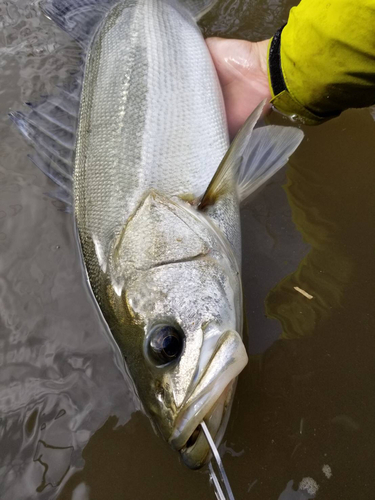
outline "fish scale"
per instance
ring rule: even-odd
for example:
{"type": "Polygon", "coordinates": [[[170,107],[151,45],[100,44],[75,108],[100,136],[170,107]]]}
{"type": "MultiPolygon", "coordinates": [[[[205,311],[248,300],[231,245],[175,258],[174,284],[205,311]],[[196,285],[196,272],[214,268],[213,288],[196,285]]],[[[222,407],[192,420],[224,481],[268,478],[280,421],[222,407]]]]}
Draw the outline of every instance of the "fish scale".
{"type": "Polygon", "coordinates": [[[197,197],[204,192],[228,146],[228,139],[225,113],[216,73],[200,33],[189,13],[171,3],[160,0],[144,0],[119,5],[109,14],[89,52],[83,86],[74,175],[75,203],[79,231],[83,235],[94,235],[97,246],[101,246],[105,255],[108,251],[108,243],[122,228],[146,191],[152,187],[168,195],[192,194],[197,197]],[[100,203],[88,204],[91,199],[100,200],[100,203]],[[116,70],[120,65],[124,68],[123,73],[116,70]]]}

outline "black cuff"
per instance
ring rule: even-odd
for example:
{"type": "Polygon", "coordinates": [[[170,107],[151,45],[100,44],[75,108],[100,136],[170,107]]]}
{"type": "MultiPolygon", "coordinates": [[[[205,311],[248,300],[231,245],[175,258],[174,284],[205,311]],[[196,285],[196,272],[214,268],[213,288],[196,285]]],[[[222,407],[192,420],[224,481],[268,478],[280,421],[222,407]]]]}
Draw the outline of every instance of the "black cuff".
{"type": "Polygon", "coordinates": [[[275,34],[271,42],[269,53],[269,67],[270,79],[273,91],[273,93],[275,96],[287,89],[282,71],[281,62],[280,50],[281,36],[282,31],[285,27],[285,23],[275,34]]]}

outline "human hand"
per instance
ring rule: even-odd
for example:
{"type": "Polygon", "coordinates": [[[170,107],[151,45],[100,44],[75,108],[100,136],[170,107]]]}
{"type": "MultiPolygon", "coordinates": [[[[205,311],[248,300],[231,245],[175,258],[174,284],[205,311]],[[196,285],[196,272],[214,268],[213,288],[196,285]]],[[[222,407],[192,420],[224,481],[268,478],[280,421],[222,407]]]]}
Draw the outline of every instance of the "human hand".
{"type": "MultiPolygon", "coordinates": [[[[232,139],[239,129],[259,103],[264,99],[271,100],[271,91],[269,85],[267,69],[267,55],[269,40],[254,43],[243,40],[216,38],[208,38],[206,41],[218,74],[224,97],[230,135],[232,139]]],[[[271,108],[269,104],[264,107],[263,115],[270,112],[271,108]]]]}

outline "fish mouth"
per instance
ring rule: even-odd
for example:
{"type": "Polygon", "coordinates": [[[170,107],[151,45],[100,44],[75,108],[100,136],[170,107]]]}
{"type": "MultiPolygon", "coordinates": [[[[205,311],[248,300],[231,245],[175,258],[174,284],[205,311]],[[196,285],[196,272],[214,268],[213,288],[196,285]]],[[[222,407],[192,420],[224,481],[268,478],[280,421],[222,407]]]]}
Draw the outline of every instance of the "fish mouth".
{"type": "Polygon", "coordinates": [[[233,331],[227,331],[221,337],[214,354],[204,374],[180,412],[169,441],[172,447],[179,451],[185,464],[192,469],[199,469],[211,459],[210,447],[199,424],[204,420],[216,445],[218,446],[224,434],[229,418],[237,377],[247,363],[248,359],[242,340],[238,333],[233,331]]]}
{"type": "MultiPolygon", "coordinates": [[[[236,380],[233,380],[228,386],[218,400],[214,406],[203,419],[217,447],[219,446],[226,429],[229,418],[236,384],[236,380]]],[[[198,425],[184,446],[179,451],[184,462],[190,469],[199,469],[211,460],[212,453],[200,424],[198,425]]]]}

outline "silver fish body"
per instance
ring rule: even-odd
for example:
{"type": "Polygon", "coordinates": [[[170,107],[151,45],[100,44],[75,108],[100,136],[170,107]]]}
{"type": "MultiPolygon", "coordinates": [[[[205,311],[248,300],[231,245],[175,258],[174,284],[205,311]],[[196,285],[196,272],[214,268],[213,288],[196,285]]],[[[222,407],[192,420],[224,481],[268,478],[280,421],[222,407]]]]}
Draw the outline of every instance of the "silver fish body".
{"type": "MultiPolygon", "coordinates": [[[[154,189],[169,197],[178,196],[193,199],[203,194],[229,146],[226,118],[221,91],[215,69],[200,31],[190,14],[179,1],[153,0],[128,0],[119,3],[108,15],[90,48],[87,60],[82,95],[76,154],[74,181],[76,213],[80,231],[94,237],[103,254],[108,254],[108,246],[114,235],[118,235],[148,190],[154,189]]],[[[239,218],[230,222],[238,226],[239,218]]]]}
{"type": "Polygon", "coordinates": [[[107,15],[89,49],[82,92],[74,170],[74,206],[83,255],[92,289],[128,365],[144,407],[154,418],[163,435],[183,456],[189,467],[200,467],[209,457],[208,446],[202,433],[189,440],[204,418],[218,443],[225,429],[236,378],[248,360],[242,341],[242,297],[240,275],[240,234],[239,205],[234,185],[214,207],[200,213],[191,202],[203,195],[229,146],[225,112],[219,81],[204,40],[190,11],[177,0],[126,0],[117,4],[107,15]],[[172,325],[183,344],[181,356],[169,363],[158,363],[149,353],[150,338],[158,325],[172,325]]]}
{"type": "Polygon", "coordinates": [[[242,339],[242,298],[240,274],[241,257],[239,204],[263,184],[286,163],[303,138],[302,130],[290,127],[266,126],[255,128],[265,102],[254,110],[228,149],[229,143],[222,95],[216,72],[196,21],[216,0],[43,0],[43,12],[81,45],[87,56],[83,84],[79,75],[71,89],[31,105],[29,113],[15,112],[9,114],[20,132],[34,146],[33,163],[59,187],[51,195],[73,207],[85,266],[93,292],[127,364],[144,407],[166,439],[181,454],[188,467],[198,468],[210,459],[208,443],[199,428],[203,420],[218,445],[226,428],[237,376],[248,362],[242,339]],[[77,131],[74,120],[79,102],[80,107],[77,131]]]}

